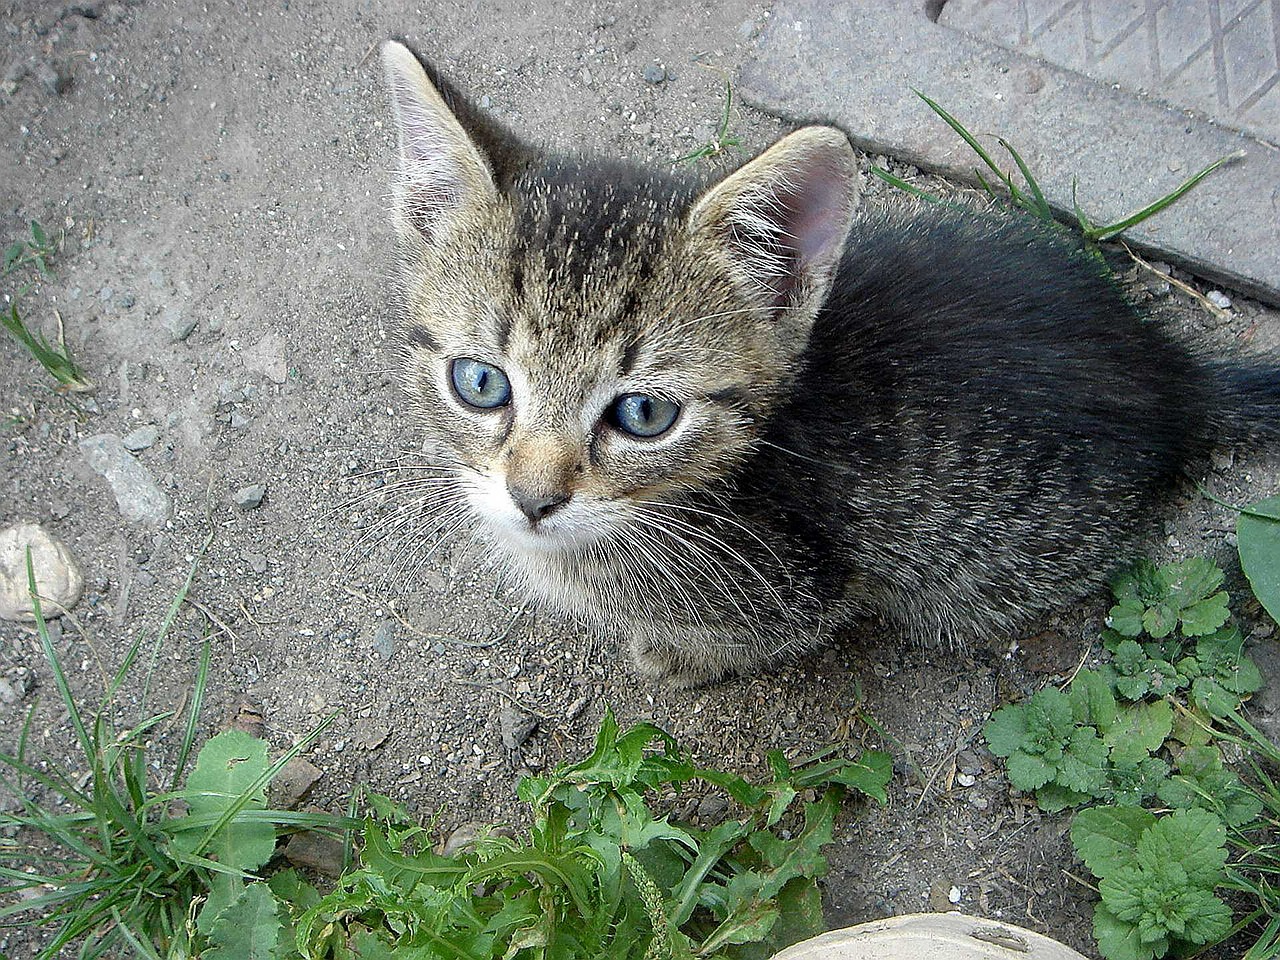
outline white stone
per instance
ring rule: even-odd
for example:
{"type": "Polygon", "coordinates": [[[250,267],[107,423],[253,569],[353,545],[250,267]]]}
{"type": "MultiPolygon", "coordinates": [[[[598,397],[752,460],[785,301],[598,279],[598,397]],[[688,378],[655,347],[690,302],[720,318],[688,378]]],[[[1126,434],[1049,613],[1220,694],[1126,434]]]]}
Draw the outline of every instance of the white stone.
{"type": "Polygon", "coordinates": [[[26,553],[29,546],[43,616],[48,619],[60,616],[80,599],[84,585],[83,576],[65,544],[37,524],[20,523],[0,530],[0,619],[31,622],[35,620],[27,576],[26,553]]]}

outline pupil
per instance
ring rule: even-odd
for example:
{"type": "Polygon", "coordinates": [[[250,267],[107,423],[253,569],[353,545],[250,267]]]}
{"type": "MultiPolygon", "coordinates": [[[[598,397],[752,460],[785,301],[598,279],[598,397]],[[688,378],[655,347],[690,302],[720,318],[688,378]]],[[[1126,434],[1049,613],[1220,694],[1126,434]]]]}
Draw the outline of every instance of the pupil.
{"type": "Polygon", "coordinates": [[[651,404],[649,398],[641,398],[638,404],[638,414],[642,422],[648,423],[652,418],[651,404]]]}
{"type": "Polygon", "coordinates": [[[486,370],[481,369],[477,373],[475,384],[476,393],[483,394],[485,391],[486,384],[489,376],[486,370]]]}

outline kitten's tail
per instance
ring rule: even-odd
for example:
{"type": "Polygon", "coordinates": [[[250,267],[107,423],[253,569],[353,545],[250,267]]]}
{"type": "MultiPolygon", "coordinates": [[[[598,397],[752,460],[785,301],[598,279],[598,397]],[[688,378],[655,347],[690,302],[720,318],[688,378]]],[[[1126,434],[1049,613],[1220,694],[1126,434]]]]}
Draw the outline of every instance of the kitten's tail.
{"type": "Polygon", "coordinates": [[[1280,365],[1263,359],[1252,360],[1214,360],[1207,364],[1217,395],[1217,423],[1213,424],[1218,440],[1225,443],[1256,442],[1280,439],[1280,365]]]}

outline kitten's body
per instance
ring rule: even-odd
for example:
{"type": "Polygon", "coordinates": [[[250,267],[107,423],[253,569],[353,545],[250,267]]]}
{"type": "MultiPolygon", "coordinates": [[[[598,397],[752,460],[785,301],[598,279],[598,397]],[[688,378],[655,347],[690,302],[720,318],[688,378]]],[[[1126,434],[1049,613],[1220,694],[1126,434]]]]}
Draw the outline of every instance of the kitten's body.
{"type": "Polygon", "coordinates": [[[627,636],[637,662],[649,673],[692,685],[802,652],[852,618],[875,617],[916,642],[958,643],[983,633],[1009,634],[1088,587],[1172,484],[1207,452],[1218,427],[1235,414],[1280,415],[1280,384],[1273,375],[1236,376],[1208,367],[1133,310],[1099,266],[1029,222],[911,207],[892,214],[854,215],[856,174],[847,140],[827,127],[800,130],[724,181],[709,187],[626,167],[551,158],[526,148],[452,97],[442,101],[408,50],[393,43],[385,54],[400,126],[403,162],[397,211],[403,248],[407,386],[431,444],[446,452],[440,530],[463,516],[533,594],[606,630],[627,636]],[[676,406],[675,421],[650,438],[620,426],[620,403],[639,395],[645,412],[676,406]],[[499,377],[507,388],[503,403],[458,391],[493,387],[499,377]],[[479,378],[459,386],[457,362],[479,378]]]}

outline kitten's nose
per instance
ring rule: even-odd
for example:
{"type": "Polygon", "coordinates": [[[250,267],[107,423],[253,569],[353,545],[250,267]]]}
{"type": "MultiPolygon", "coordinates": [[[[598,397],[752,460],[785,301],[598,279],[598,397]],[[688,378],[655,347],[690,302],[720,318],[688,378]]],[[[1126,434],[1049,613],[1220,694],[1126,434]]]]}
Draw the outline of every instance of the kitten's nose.
{"type": "Polygon", "coordinates": [[[558,492],[548,495],[523,490],[518,487],[508,485],[509,492],[515,504],[531,523],[536,525],[540,520],[554,512],[570,500],[572,494],[565,492],[558,492]]]}

